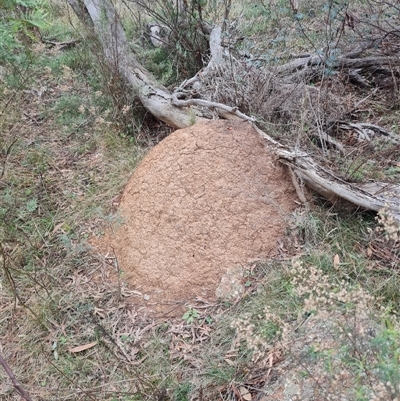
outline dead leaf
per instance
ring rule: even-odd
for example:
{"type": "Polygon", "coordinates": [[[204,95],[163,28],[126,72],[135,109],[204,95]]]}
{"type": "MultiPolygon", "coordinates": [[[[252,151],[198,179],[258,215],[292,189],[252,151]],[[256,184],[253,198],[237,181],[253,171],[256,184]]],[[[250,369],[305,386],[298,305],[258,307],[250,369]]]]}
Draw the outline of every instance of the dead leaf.
{"type": "Polygon", "coordinates": [[[98,341],[96,341],[83,345],[79,346],[68,349],[69,352],[74,353],[82,352],[83,351],[91,348],[97,345],[98,341]]]}
{"type": "Polygon", "coordinates": [[[340,258],[338,254],[337,254],[334,256],[333,263],[335,269],[339,266],[340,262],[340,258]]]}
{"type": "Polygon", "coordinates": [[[64,226],[65,222],[60,222],[62,223],[58,223],[54,228],[52,232],[52,234],[56,233],[59,230],[64,226]]]}
{"type": "Polygon", "coordinates": [[[240,394],[243,400],[247,401],[251,401],[252,399],[252,397],[250,393],[246,387],[242,386],[239,387],[240,394]]]}

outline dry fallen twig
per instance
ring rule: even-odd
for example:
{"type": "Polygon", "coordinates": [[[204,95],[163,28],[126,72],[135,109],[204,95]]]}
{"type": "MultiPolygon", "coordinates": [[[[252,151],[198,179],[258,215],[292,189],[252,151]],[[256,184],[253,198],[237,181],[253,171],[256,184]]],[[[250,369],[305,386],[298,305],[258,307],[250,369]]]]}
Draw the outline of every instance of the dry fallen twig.
{"type": "Polygon", "coordinates": [[[21,385],[16,378],[10,367],[9,367],[7,363],[4,359],[0,353],[0,364],[3,368],[11,380],[15,389],[16,389],[23,398],[27,401],[32,401],[32,399],[30,395],[21,385]]]}
{"type": "Polygon", "coordinates": [[[349,130],[355,130],[358,134],[358,140],[365,140],[370,141],[372,137],[376,134],[380,134],[384,136],[389,138],[393,143],[398,144],[400,143],[400,136],[388,131],[381,127],[377,125],[368,123],[354,123],[343,121],[338,121],[337,124],[339,128],[349,130]]]}

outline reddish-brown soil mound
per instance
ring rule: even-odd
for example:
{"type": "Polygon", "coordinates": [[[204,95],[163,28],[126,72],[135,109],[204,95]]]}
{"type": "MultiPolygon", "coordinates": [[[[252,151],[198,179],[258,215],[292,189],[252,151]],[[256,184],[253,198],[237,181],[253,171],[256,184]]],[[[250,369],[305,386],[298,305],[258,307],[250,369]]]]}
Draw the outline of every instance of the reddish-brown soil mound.
{"type": "Polygon", "coordinates": [[[125,278],[135,290],[143,294],[143,301],[150,309],[163,310],[171,309],[176,305],[188,304],[197,297],[213,300],[218,286],[224,273],[229,269],[245,266],[250,258],[274,256],[279,238],[283,236],[288,216],[294,207],[295,193],[285,171],[277,162],[253,128],[247,123],[216,121],[198,124],[175,132],[152,149],[138,166],[124,192],[120,206],[120,213],[124,222],[121,226],[114,228],[112,235],[106,235],[105,242],[113,246],[125,278]]]}

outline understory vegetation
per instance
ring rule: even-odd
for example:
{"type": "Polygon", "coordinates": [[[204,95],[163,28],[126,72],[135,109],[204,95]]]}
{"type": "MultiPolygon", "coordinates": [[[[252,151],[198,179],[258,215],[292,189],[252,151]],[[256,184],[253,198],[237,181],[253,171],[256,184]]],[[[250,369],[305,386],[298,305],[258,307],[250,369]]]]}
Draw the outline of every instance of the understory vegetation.
{"type": "MultiPolygon", "coordinates": [[[[128,302],[134,291],[126,285],[112,258],[100,258],[89,241],[118,219],[117,207],[124,187],[143,155],[173,130],[149,115],[124,84],[104,63],[98,43],[85,32],[70,8],[64,2],[39,0],[8,0],[0,5],[0,354],[32,400],[107,400],[111,401],[172,400],[288,400],[300,394],[302,400],[400,400],[400,319],[398,315],[400,296],[400,229],[387,210],[374,215],[338,200],[333,204],[314,194],[291,215],[286,238],[274,260],[254,262],[245,267],[244,294],[238,301],[188,305],[182,318],[152,321],[128,302]]],[[[214,100],[226,103],[256,117],[261,127],[280,141],[301,147],[308,140],[311,152],[318,153],[348,181],[378,180],[400,185],[400,144],[397,140],[357,143],[356,132],[333,123],[329,134],[353,150],[345,154],[323,140],[310,121],[310,113],[323,113],[327,118],[319,127],[327,127],[329,119],[346,123],[367,122],[399,136],[399,64],[390,67],[391,75],[375,75],[380,66],[373,66],[366,76],[347,77],[328,67],[323,75],[311,78],[310,87],[323,86],[333,94],[293,109],[295,95],[284,93],[267,104],[258,92],[272,90],[264,69],[274,71],[297,54],[325,54],[334,64],[341,51],[350,51],[381,36],[370,48],[382,48],[390,57],[399,58],[400,10],[396,1],[364,0],[315,0],[300,2],[283,0],[242,2],[214,0],[190,1],[193,26],[180,33],[172,2],[157,0],[151,9],[146,1],[118,2],[136,56],[164,85],[172,88],[207,64],[207,39],[199,34],[194,21],[204,20],[224,26],[226,45],[245,57],[244,67],[259,68],[259,75],[247,92],[237,90],[241,75],[232,69],[230,88],[214,100]],[[153,47],[146,27],[154,21],[162,22],[172,36],[166,47],[153,47]]],[[[0,366],[0,400],[21,400],[17,387],[0,366]]]]}

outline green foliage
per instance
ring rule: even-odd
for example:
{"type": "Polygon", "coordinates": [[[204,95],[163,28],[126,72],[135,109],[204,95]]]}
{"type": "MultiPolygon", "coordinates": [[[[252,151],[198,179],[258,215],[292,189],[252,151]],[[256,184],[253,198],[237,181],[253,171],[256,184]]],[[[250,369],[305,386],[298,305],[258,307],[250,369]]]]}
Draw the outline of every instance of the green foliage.
{"type": "Polygon", "coordinates": [[[187,401],[190,399],[188,398],[191,388],[191,384],[187,382],[183,382],[185,383],[181,383],[175,390],[174,395],[174,400],[177,401],[187,401]]]}
{"type": "Polygon", "coordinates": [[[54,106],[53,111],[57,117],[59,123],[62,124],[72,125],[73,124],[80,124],[84,122],[87,117],[88,112],[85,107],[81,109],[81,106],[84,106],[85,100],[78,96],[77,95],[63,94],[58,100],[54,106]]]}
{"type": "Polygon", "coordinates": [[[199,318],[200,316],[199,312],[195,309],[193,307],[189,307],[188,309],[182,317],[182,318],[185,322],[189,324],[193,323],[194,320],[199,318]]]}
{"type": "Polygon", "coordinates": [[[143,53],[142,57],[146,60],[146,65],[148,70],[159,80],[161,84],[166,85],[170,85],[176,82],[178,78],[177,75],[177,70],[173,66],[173,60],[171,60],[170,54],[168,50],[160,47],[160,48],[151,49],[143,53]]]}
{"type": "Polygon", "coordinates": [[[25,44],[37,41],[37,36],[38,30],[47,28],[49,26],[48,19],[48,7],[47,0],[6,0],[1,3],[0,8],[0,16],[2,23],[0,26],[0,64],[8,62],[20,62],[24,52],[28,50],[25,44]]]}
{"type": "Polygon", "coordinates": [[[291,15],[289,6],[289,2],[284,1],[280,1],[275,4],[273,2],[265,1],[258,4],[257,3],[247,7],[243,10],[245,19],[253,22],[243,27],[245,34],[254,35],[275,31],[275,40],[282,40],[285,32],[284,26],[282,24],[283,19],[291,15]],[[277,31],[279,35],[276,35],[277,31]]]}
{"type": "Polygon", "coordinates": [[[373,368],[383,383],[390,383],[395,389],[400,381],[400,333],[396,327],[395,328],[390,319],[386,319],[386,326],[390,326],[380,332],[374,337],[372,337],[371,344],[375,358],[375,363],[373,368]]]}
{"type": "Polygon", "coordinates": [[[235,371],[234,367],[230,366],[212,366],[206,371],[205,375],[211,378],[213,383],[220,385],[223,385],[229,383],[235,376],[235,371]]]}
{"type": "Polygon", "coordinates": [[[96,61],[91,52],[88,46],[84,44],[80,44],[67,50],[48,60],[45,60],[44,63],[49,66],[54,74],[61,76],[64,72],[65,66],[69,67],[73,71],[77,73],[84,74],[84,76],[88,78],[89,83],[92,83],[92,80],[96,80],[96,85],[91,85],[94,90],[98,90],[99,82],[99,74],[96,68],[96,61]]]}
{"type": "Polygon", "coordinates": [[[197,73],[204,65],[207,61],[208,45],[206,34],[202,32],[201,28],[205,17],[214,11],[212,2],[203,1],[196,1],[188,2],[184,20],[181,16],[175,2],[167,1],[157,1],[149,5],[148,1],[139,1],[137,2],[146,12],[151,22],[155,21],[163,27],[164,41],[164,47],[160,48],[155,48],[151,45],[150,49],[138,56],[141,60],[155,75],[159,79],[166,84],[174,84],[183,79],[191,77],[197,73]]]}

